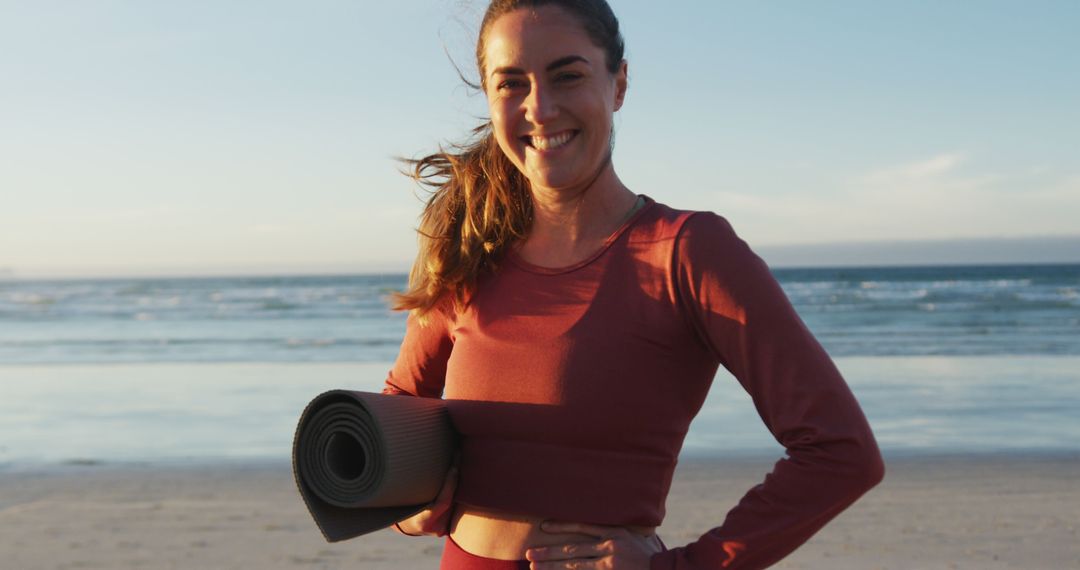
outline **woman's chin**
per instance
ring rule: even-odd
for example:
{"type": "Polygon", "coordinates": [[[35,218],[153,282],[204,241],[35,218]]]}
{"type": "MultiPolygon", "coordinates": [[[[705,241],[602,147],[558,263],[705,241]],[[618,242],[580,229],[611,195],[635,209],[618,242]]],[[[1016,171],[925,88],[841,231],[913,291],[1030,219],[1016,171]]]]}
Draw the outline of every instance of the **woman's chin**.
{"type": "Polygon", "coordinates": [[[535,190],[540,190],[554,192],[573,192],[581,189],[588,181],[588,177],[576,176],[575,174],[544,169],[546,170],[530,170],[528,177],[531,187],[535,190]]]}

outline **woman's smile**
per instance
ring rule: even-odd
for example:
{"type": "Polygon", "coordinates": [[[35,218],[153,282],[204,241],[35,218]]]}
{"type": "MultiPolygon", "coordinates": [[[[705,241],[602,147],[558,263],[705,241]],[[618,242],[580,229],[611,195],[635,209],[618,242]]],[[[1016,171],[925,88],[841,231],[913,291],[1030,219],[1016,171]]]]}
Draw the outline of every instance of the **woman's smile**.
{"type": "Polygon", "coordinates": [[[560,149],[576,138],[580,131],[571,129],[548,135],[528,135],[521,137],[521,140],[531,149],[543,155],[551,152],[560,149]]]}

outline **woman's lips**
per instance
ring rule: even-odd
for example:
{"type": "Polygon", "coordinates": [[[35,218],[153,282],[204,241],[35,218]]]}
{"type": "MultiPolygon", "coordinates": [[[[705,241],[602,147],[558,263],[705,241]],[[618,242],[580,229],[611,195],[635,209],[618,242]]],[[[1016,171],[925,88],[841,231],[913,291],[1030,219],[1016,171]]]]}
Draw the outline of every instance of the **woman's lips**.
{"type": "Polygon", "coordinates": [[[565,145],[575,138],[579,132],[578,130],[569,130],[549,135],[528,135],[520,137],[523,142],[528,146],[539,151],[550,151],[555,150],[565,145]]]}

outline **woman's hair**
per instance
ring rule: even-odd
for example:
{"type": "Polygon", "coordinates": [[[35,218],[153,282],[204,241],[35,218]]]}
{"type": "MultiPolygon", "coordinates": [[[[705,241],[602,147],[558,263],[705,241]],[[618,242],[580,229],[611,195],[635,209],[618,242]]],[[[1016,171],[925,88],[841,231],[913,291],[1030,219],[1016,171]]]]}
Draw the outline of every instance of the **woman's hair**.
{"type": "MultiPolygon", "coordinates": [[[[510,246],[527,235],[532,219],[532,202],[528,180],[501,151],[488,121],[473,130],[473,139],[419,159],[406,159],[407,174],[431,190],[419,227],[419,251],[409,277],[408,291],[394,295],[394,309],[410,310],[420,317],[451,299],[456,307],[464,306],[475,287],[478,279],[484,272],[493,271],[510,246]]],[[[557,6],[576,16],[595,45],[604,50],[608,72],[616,73],[624,57],[624,44],[615,15],[605,0],[491,0],[481,23],[476,52],[481,88],[485,83],[485,33],[500,16],[521,8],[536,8],[547,5],[557,6]]]]}

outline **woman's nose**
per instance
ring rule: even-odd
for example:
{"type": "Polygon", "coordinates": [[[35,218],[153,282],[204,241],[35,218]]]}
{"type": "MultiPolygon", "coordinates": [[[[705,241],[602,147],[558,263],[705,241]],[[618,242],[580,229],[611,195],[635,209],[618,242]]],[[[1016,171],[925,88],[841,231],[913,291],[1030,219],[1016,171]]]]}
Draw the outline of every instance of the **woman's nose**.
{"type": "Polygon", "coordinates": [[[526,121],[527,120],[535,124],[541,124],[549,122],[553,119],[558,116],[558,104],[556,98],[549,88],[539,84],[534,84],[531,89],[529,94],[524,101],[526,121]]]}

